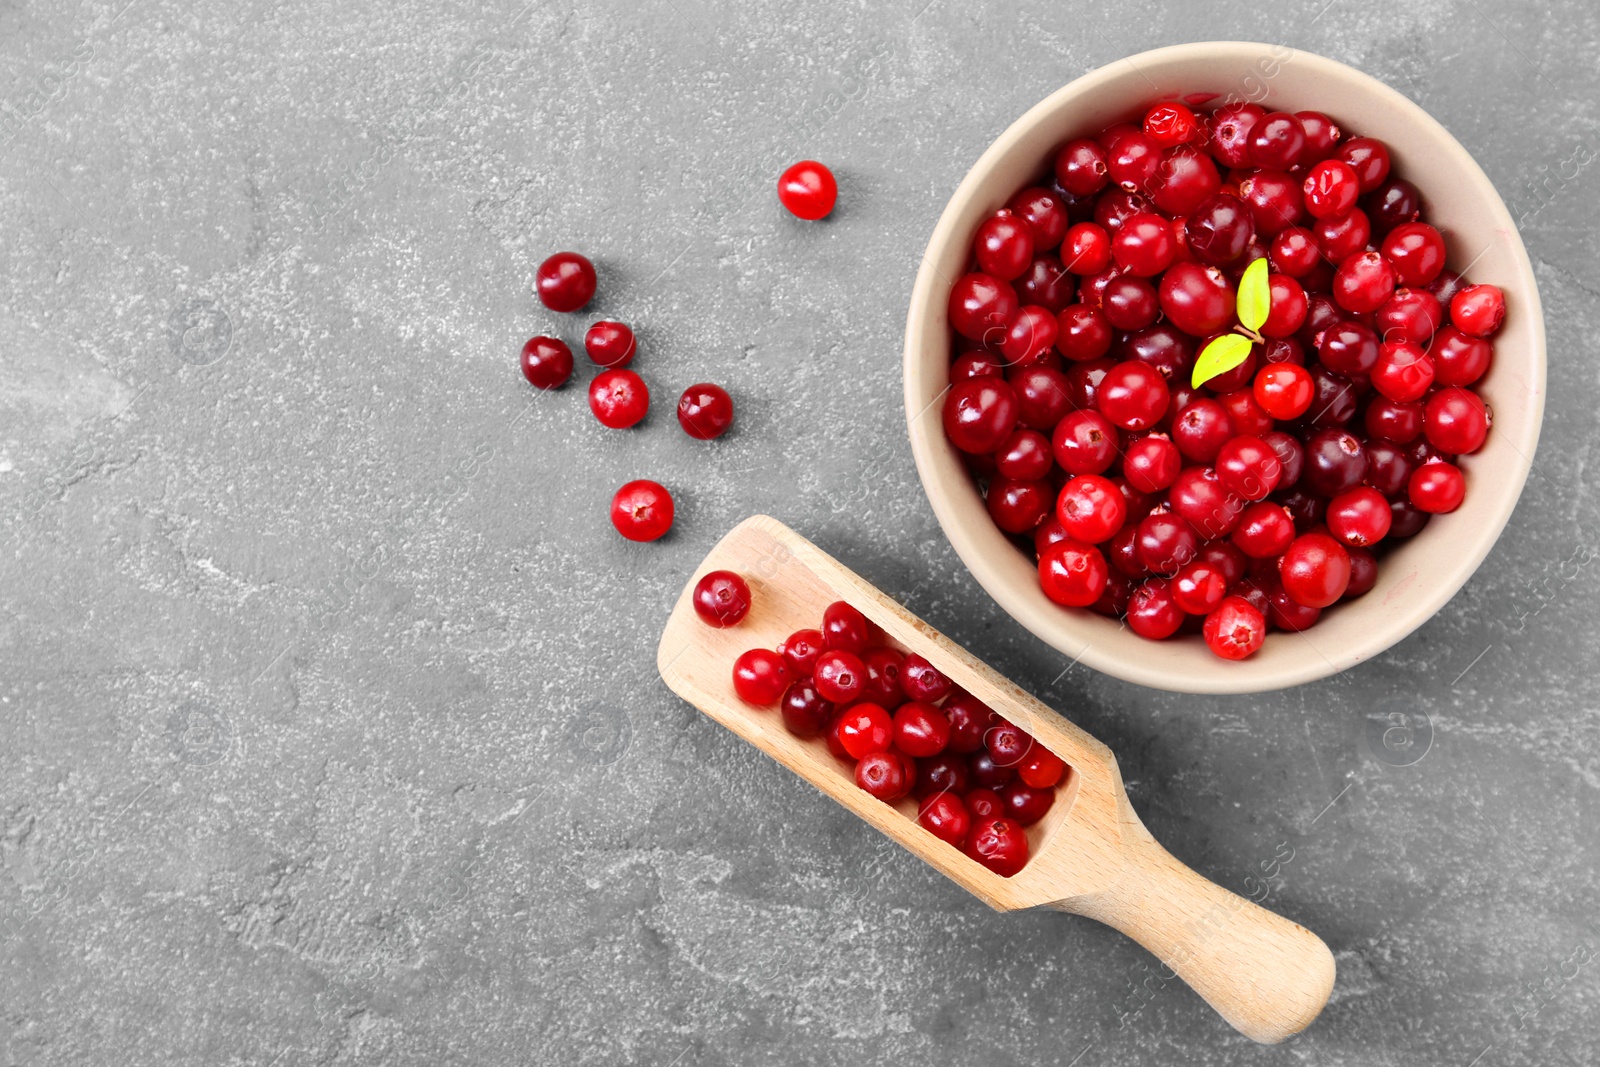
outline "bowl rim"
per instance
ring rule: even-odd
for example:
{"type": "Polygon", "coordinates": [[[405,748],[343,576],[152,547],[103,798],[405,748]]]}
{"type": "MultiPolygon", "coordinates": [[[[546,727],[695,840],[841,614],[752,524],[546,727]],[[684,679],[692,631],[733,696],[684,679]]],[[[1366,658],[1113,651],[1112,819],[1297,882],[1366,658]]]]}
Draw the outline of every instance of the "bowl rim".
{"type": "Polygon", "coordinates": [[[1329,677],[1389,649],[1435,615],[1473,575],[1503,532],[1524,488],[1542,427],[1547,371],[1545,327],[1536,279],[1528,253],[1505,202],[1469,151],[1423,108],[1377,78],[1337,60],[1281,44],[1217,40],[1168,46],[1130,55],[1090,71],[1050,94],[1019,117],[980,155],[949,199],[925,248],[909,301],[902,370],[908,432],[920,480],[943,532],[978,583],[1010,615],[1046,643],[1096,671],[1152,688],[1198,694],[1237,694],[1282,689],[1329,677]],[[1296,64],[1338,81],[1358,81],[1384,104],[1400,113],[1401,121],[1426,126],[1452,155],[1444,162],[1473,199],[1488,206],[1487,226],[1505,237],[1522,309],[1528,315],[1532,356],[1526,379],[1531,409],[1519,437],[1505,439],[1516,455],[1499,472],[1493,503],[1472,535],[1456,539],[1459,551],[1449,572],[1405,611],[1388,611],[1369,639],[1332,652],[1252,671],[1249,659],[1201,677],[1175,677],[1170,665],[1126,657],[1073,633],[1067,609],[1041,610],[1038,598],[1026,599],[980,539],[962,520],[970,504],[945,484],[948,463],[939,452],[955,453],[927,414],[948,388],[948,381],[930,400],[921,368],[923,341],[931,326],[942,326],[948,283],[936,265],[942,249],[958,236],[956,230],[972,200],[982,198],[992,173],[1018,145],[1072,101],[1087,96],[1133,69],[1204,59],[1234,63],[1287,52],[1296,64]]]}

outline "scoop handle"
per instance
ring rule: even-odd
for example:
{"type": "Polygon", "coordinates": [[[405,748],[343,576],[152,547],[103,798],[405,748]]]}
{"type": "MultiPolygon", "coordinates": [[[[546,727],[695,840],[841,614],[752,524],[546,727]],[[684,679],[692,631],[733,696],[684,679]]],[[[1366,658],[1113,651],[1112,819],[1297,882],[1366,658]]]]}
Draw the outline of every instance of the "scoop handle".
{"type": "Polygon", "coordinates": [[[1106,889],[1088,896],[1057,902],[1054,906],[1096,919],[1128,935],[1159,958],[1170,972],[1181,978],[1242,1034],[1260,1043],[1277,1043],[1307,1027],[1318,1015],[1331,995],[1336,963],[1326,944],[1309,930],[1211,882],[1171,856],[1134,817],[1124,822],[1123,853],[1126,861],[1120,876],[1106,889]]]}

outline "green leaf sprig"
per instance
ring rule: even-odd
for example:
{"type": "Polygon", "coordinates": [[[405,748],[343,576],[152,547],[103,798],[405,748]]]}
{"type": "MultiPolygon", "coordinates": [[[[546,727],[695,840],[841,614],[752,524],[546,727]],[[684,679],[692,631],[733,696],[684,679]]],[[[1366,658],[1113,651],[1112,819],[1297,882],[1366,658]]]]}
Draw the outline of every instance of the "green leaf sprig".
{"type": "Polygon", "coordinates": [[[1253,344],[1265,343],[1258,331],[1267,319],[1270,311],[1271,295],[1268,277],[1268,260],[1262,258],[1251,262],[1241,278],[1237,295],[1237,311],[1238,323],[1234,331],[1216,338],[1202,350],[1196,362],[1191,381],[1196,389],[1207,381],[1240,366],[1249,356],[1253,344]]]}

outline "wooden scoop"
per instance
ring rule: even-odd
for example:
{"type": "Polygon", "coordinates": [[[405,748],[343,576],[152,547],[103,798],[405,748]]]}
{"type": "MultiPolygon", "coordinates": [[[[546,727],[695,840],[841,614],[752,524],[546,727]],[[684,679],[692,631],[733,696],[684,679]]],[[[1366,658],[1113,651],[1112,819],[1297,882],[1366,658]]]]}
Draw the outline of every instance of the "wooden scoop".
{"type": "Polygon", "coordinates": [[[1107,747],[1065,720],[787,527],[768,516],[754,516],[733,529],[706,557],[679,597],[657,650],[660,674],[676,693],[795,772],[999,911],[1044,905],[1097,919],[1137,940],[1193,988],[1240,1032],[1258,1042],[1277,1043],[1307,1026],[1321,1011],[1331,992],[1336,964],[1326,945],[1308,930],[1216,885],[1173,858],[1153,839],[1130,806],[1115,759],[1107,747]],[[857,787],[849,768],[831,755],[819,739],[801,739],[787,732],[776,708],[755,708],[739,700],[732,687],[731,668],[738,655],[751,647],[773,648],[795,630],[817,627],[826,605],[839,599],[850,602],[886,634],[894,648],[924,656],[955,682],[1059,755],[1071,768],[1048,815],[1028,831],[1031,860],[1014,878],[998,876],[917,825],[914,800],[887,805],[857,787]],[[720,568],[740,573],[752,587],[753,607],[740,625],[718,630],[701,621],[691,605],[692,588],[702,574],[720,568]]]}

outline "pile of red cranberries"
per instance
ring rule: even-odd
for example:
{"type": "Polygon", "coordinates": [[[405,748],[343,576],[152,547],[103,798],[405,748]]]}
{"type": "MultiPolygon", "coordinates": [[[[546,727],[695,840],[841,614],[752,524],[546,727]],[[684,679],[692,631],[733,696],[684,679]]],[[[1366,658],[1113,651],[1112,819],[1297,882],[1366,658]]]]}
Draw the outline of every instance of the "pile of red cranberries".
{"type": "Polygon", "coordinates": [[[1268,628],[1303,631],[1333,604],[1365,594],[1376,582],[1377,553],[1462,503],[1466,483],[1457,459],[1483,447],[1492,414],[1472,387],[1487,373],[1506,304],[1496,286],[1469,284],[1446,267],[1446,242],[1425,220],[1419,190],[1391,172],[1389,150],[1376,139],[1347,136],[1321,112],[1269,113],[1254,103],[1230,103],[1209,114],[1164,101],[1149,108],[1141,125],[1120,123],[1060,147],[1048,182],[1023,189],[977,228],[969,271],[952,285],[948,311],[956,342],[942,417],[946,433],[982,486],[993,522],[1034,550],[1043,592],[1058,604],[1122,618],[1135,633],[1154,640],[1196,630],[1221,658],[1242,659],[1261,647],[1268,628]],[[1248,264],[1266,259],[1270,306],[1257,331],[1239,324],[1237,289],[1248,264]],[[1196,355],[1229,331],[1251,342],[1244,362],[1195,384],[1196,355]]]}
{"type": "MultiPolygon", "coordinates": [[[[637,339],[629,326],[620,322],[601,320],[592,324],[584,335],[584,347],[591,361],[602,370],[589,382],[588,403],[596,419],[608,429],[628,429],[643,421],[649,409],[650,392],[643,378],[630,368],[637,351],[637,339]]],[[[675,508],[670,492],[657,482],[643,479],[628,482],[613,495],[610,520],[622,536],[633,541],[654,541],[671,528],[675,508]]],[[[575,312],[588,305],[598,286],[594,266],[585,256],[571,252],[559,252],[545,260],[537,270],[534,289],[543,305],[556,312],[575,312]]],[[[732,425],[734,413],[730,395],[717,384],[697,383],[684,390],[677,405],[677,419],[685,434],[701,441],[720,437],[732,425]]],[[[529,383],[542,390],[558,389],[568,381],[575,367],[571,348],[559,338],[541,335],[528,340],[521,352],[521,370],[529,383]]]]}
{"type": "MultiPolygon", "coordinates": [[[[822,739],[833,756],[854,767],[854,782],[872,796],[891,804],[913,796],[917,801],[917,820],[923,828],[999,875],[1009,877],[1020,871],[1030,857],[1026,829],[1048,813],[1067,774],[1066,764],[1032,737],[959,688],[925,658],[897,650],[851,605],[840,600],[825,608],[820,628],[796,631],[774,649],[754,648],[737,657],[731,676],[739,698],[758,707],[779,706],[785,728],[797,737],[822,739]]],[[[737,624],[750,608],[750,588],[738,574],[714,570],[700,579],[691,595],[696,611],[707,624],[721,628],[737,624]]]]}

